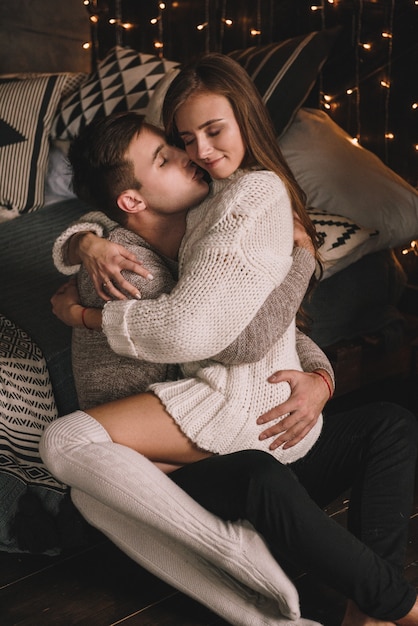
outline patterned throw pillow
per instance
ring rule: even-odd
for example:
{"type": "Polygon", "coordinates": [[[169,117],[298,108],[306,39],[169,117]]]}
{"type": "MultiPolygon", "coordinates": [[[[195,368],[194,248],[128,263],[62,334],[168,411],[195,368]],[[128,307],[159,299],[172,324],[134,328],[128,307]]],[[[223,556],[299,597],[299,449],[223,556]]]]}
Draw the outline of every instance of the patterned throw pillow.
{"type": "Polygon", "coordinates": [[[93,119],[124,111],[134,111],[140,114],[144,114],[156,85],[171,68],[179,64],[153,55],[140,53],[128,47],[115,46],[98,65],[97,71],[91,74],[75,93],[64,101],[55,119],[52,134],[53,138],[60,139],[72,139],[93,119]]]}
{"type": "Polygon", "coordinates": [[[372,251],[374,247],[374,242],[379,234],[379,230],[373,230],[362,227],[345,217],[331,214],[311,208],[307,210],[320,238],[320,242],[319,252],[324,272],[324,279],[330,274],[330,269],[339,261],[346,259],[348,264],[363,254],[372,251]]]}
{"type": "Polygon", "coordinates": [[[68,78],[68,74],[53,74],[25,80],[0,80],[0,205],[10,217],[40,208],[44,201],[44,181],[47,170],[49,147],[49,133],[57,107],[68,78]]]}
{"type": "Polygon", "coordinates": [[[228,54],[241,64],[248,72],[259,91],[268,109],[276,129],[278,137],[283,134],[292,121],[294,116],[311,91],[340,31],[340,27],[331,29],[326,29],[293,38],[281,42],[234,51],[228,54]]]}

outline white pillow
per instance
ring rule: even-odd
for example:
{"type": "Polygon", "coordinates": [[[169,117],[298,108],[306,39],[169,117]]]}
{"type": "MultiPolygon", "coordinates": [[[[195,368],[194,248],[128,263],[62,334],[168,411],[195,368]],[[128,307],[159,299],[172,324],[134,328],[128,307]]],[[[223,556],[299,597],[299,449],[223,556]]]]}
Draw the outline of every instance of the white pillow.
{"type": "Polygon", "coordinates": [[[166,93],[171,83],[180,71],[180,68],[171,68],[166,73],[162,79],[157,84],[148,104],[145,114],[145,121],[148,123],[163,129],[162,112],[163,104],[166,93]]]}
{"type": "Polygon", "coordinates": [[[76,197],[72,189],[72,172],[70,164],[65,154],[58,147],[51,145],[50,149],[47,174],[45,180],[45,206],[55,202],[76,197]]]}
{"type": "Polygon", "coordinates": [[[364,227],[379,231],[378,237],[372,239],[373,249],[378,250],[401,246],[418,237],[418,192],[404,180],[389,168],[373,153],[353,143],[351,137],[342,129],[323,111],[305,108],[299,110],[292,124],[280,140],[279,144],[288,163],[300,185],[307,195],[308,206],[312,206],[321,211],[347,217],[364,227]]]}

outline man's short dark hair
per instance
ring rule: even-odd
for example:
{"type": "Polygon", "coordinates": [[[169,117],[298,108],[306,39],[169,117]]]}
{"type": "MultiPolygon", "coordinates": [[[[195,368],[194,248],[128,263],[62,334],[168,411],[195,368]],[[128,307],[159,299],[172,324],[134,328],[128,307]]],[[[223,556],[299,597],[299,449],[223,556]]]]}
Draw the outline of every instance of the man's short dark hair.
{"type": "Polygon", "coordinates": [[[127,215],[117,206],[117,199],[122,192],[128,189],[141,189],[141,183],[135,176],[133,163],[126,158],[126,153],[133,138],[140,132],[144,125],[143,117],[133,112],[128,112],[95,120],[85,127],[73,141],[70,146],[68,157],[72,168],[72,183],[74,191],[80,199],[95,208],[102,211],[116,221],[123,224],[127,215]]]}

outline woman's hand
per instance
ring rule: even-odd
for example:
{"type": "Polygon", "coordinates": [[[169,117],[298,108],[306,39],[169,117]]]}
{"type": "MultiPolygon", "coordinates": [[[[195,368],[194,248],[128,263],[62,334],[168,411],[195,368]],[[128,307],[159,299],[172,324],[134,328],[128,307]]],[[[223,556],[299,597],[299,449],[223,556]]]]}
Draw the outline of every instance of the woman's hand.
{"type": "Polygon", "coordinates": [[[63,322],[70,327],[83,327],[92,330],[100,331],[102,323],[102,309],[86,308],[81,305],[79,299],[79,295],[75,279],[73,278],[58,289],[51,299],[52,309],[53,313],[63,322]]]}
{"type": "Polygon", "coordinates": [[[78,256],[92,279],[96,291],[101,298],[106,301],[113,299],[127,299],[122,290],[138,300],[141,296],[136,287],[130,284],[122,275],[122,270],[129,270],[150,280],[153,278],[134,254],[125,249],[122,245],[113,243],[90,232],[78,237],[76,241],[78,256]]]}
{"type": "MultiPolygon", "coordinates": [[[[291,388],[291,394],[288,400],[260,416],[257,420],[257,424],[262,425],[286,415],[284,419],[263,431],[260,435],[260,440],[278,436],[269,446],[272,451],[284,443],[283,450],[294,446],[304,438],[315,425],[326,403],[329,399],[329,391],[324,381],[321,377],[313,373],[302,372],[295,370],[283,370],[272,375],[268,380],[272,383],[287,382],[291,388]]],[[[322,375],[329,376],[321,370],[322,375]]]]}
{"type": "Polygon", "coordinates": [[[60,320],[69,326],[82,326],[82,307],[79,300],[79,295],[75,279],[72,279],[61,286],[52,297],[50,301],[52,305],[52,311],[60,320]]]}

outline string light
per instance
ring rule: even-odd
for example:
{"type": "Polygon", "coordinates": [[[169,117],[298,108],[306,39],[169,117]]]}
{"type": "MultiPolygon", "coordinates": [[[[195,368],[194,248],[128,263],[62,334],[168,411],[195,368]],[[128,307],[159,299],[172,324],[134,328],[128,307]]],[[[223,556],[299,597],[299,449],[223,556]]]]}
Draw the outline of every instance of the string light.
{"type": "Polygon", "coordinates": [[[210,0],[205,0],[205,15],[204,22],[198,25],[197,29],[201,31],[205,31],[205,53],[210,52],[211,47],[209,21],[210,23],[210,0]]]}
{"type": "Polygon", "coordinates": [[[386,88],[385,103],[385,120],[384,124],[385,128],[385,134],[384,136],[385,140],[384,144],[385,148],[385,159],[387,164],[389,161],[389,144],[388,140],[392,141],[394,137],[393,133],[389,132],[389,112],[391,81],[392,59],[392,48],[393,50],[392,36],[394,24],[394,20],[395,0],[392,0],[390,16],[389,31],[387,31],[388,37],[386,38],[388,42],[388,49],[387,72],[388,79],[381,85],[386,88]]]}
{"type": "Polygon", "coordinates": [[[256,22],[256,26],[254,29],[254,27],[250,29],[250,35],[253,37],[261,36],[262,32],[261,23],[261,0],[257,0],[256,22]]]}
{"type": "MultiPolygon", "coordinates": [[[[382,90],[382,98],[384,102],[384,131],[381,136],[385,143],[385,150],[398,138],[390,127],[389,110],[389,102],[392,90],[391,66],[392,62],[392,43],[397,34],[393,32],[395,0],[385,0],[385,10],[377,12],[375,21],[386,20],[376,29],[376,36],[369,40],[370,4],[377,4],[377,0],[334,0],[314,0],[305,10],[318,15],[322,23],[322,29],[326,28],[326,22],[332,13],[331,26],[336,24],[335,10],[341,6],[350,9],[352,16],[353,49],[355,56],[355,64],[353,84],[338,94],[325,93],[323,87],[323,73],[319,73],[317,86],[319,90],[319,106],[332,114],[346,102],[348,107],[347,129],[354,136],[353,142],[360,145],[362,133],[361,122],[361,91],[363,84],[370,85],[370,78],[379,72],[378,82],[382,90]],[[374,58],[381,59],[383,45],[387,51],[387,57],[378,70],[368,70],[374,58]],[[351,120],[355,116],[355,132],[350,130],[351,120]],[[362,33],[364,21],[367,26],[367,32],[362,33]]],[[[231,32],[231,41],[235,41],[242,26],[248,19],[247,11],[239,13],[239,17],[228,15],[228,0],[201,0],[200,5],[204,2],[205,12],[204,19],[194,27],[205,35],[204,52],[229,50],[228,43],[225,39],[227,30],[231,32]]],[[[93,41],[82,44],[85,50],[92,50],[92,58],[98,55],[98,34],[102,22],[108,23],[115,27],[115,44],[124,45],[125,33],[136,26],[135,22],[122,21],[122,0],[115,0],[112,4],[105,0],[81,0],[88,11],[93,41]],[[113,5],[114,16],[109,17],[109,8],[113,5]]],[[[277,2],[273,0],[257,0],[257,3],[251,3],[256,12],[256,22],[248,31],[253,39],[259,38],[254,45],[275,41],[277,36],[277,2]]],[[[168,4],[174,10],[184,3],[174,1],[169,3],[155,0],[156,14],[148,22],[159,31],[152,42],[155,49],[161,57],[164,49],[163,13],[168,4]]],[[[418,111],[418,101],[408,103],[409,111],[418,111]]],[[[411,142],[410,149],[418,154],[418,143],[411,142]]],[[[180,18],[180,13],[170,13],[170,19],[180,18]]],[[[413,6],[418,7],[418,0],[412,0],[413,6]]]]}
{"type": "Polygon", "coordinates": [[[416,256],[418,256],[418,240],[412,240],[409,247],[402,250],[402,254],[405,255],[412,253],[416,256]]]}
{"type": "Polygon", "coordinates": [[[164,47],[164,37],[163,16],[163,12],[167,5],[163,2],[158,2],[158,16],[151,19],[150,22],[153,25],[158,25],[158,39],[154,39],[153,43],[154,47],[157,51],[161,59],[163,57],[164,47]]]}

